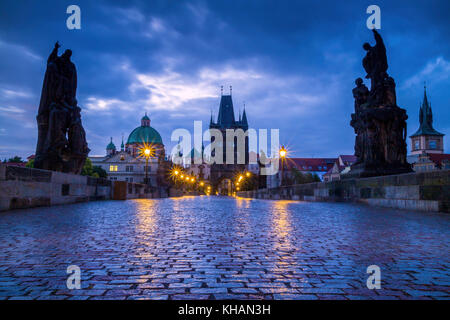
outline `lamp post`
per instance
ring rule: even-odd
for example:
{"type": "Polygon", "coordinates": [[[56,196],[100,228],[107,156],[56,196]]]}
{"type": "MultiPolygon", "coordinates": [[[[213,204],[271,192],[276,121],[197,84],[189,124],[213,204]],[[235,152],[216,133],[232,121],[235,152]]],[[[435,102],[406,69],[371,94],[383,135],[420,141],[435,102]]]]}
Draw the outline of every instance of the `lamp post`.
{"type": "Polygon", "coordinates": [[[284,146],[282,146],[279,152],[279,153],[281,160],[281,177],[280,186],[282,186],[284,182],[284,164],[285,158],[287,154],[287,151],[284,146]]]}
{"type": "Polygon", "coordinates": [[[148,185],[148,162],[151,152],[151,150],[147,148],[144,151],[144,155],[146,159],[145,170],[145,184],[148,185]]]}

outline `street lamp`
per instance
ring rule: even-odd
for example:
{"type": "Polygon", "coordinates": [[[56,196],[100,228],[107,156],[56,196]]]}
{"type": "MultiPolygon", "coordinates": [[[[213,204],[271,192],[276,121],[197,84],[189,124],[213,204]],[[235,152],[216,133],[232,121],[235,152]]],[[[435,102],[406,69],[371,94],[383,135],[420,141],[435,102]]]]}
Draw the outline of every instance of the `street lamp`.
{"type": "Polygon", "coordinates": [[[146,159],[145,170],[145,184],[148,184],[148,160],[151,154],[151,150],[148,148],[147,147],[144,151],[144,155],[146,159]]]}
{"type": "Polygon", "coordinates": [[[279,151],[279,153],[281,160],[281,176],[280,187],[284,182],[284,163],[287,153],[287,151],[283,145],[279,151]]]}

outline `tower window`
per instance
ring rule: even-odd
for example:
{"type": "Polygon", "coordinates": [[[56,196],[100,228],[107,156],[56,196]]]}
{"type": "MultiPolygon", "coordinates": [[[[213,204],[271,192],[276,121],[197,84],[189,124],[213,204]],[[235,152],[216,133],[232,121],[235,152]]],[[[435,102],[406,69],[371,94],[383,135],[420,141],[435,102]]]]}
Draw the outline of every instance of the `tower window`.
{"type": "Polygon", "coordinates": [[[417,139],[414,143],[414,148],[415,150],[419,150],[420,148],[420,143],[417,139]]]}
{"type": "Polygon", "coordinates": [[[110,172],[114,172],[118,171],[118,166],[116,165],[110,165],[109,170],[110,172]]]}
{"type": "Polygon", "coordinates": [[[437,145],[436,140],[430,140],[429,143],[429,148],[432,149],[437,149],[437,145]]]}

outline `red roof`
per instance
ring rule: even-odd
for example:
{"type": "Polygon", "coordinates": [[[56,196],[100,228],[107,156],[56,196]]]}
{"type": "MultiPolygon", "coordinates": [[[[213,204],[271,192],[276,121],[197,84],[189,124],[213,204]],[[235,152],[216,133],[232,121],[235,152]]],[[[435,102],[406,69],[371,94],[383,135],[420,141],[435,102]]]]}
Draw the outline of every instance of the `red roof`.
{"type": "Polygon", "coordinates": [[[339,156],[346,166],[350,165],[356,162],[357,161],[357,157],[353,155],[341,155],[339,156]]]}
{"type": "Polygon", "coordinates": [[[27,163],[25,162],[8,162],[4,163],[1,163],[8,166],[12,166],[25,167],[27,163]]]}
{"type": "Polygon", "coordinates": [[[436,165],[441,166],[443,161],[448,160],[446,161],[450,161],[450,154],[434,154],[431,153],[427,154],[430,160],[434,162],[436,165]]]}
{"type": "Polygon", "coordinates": [[[300,171],[310,171],[327,172],[333,165],[337,160],[336,158],[286,158],[284,168],[289,170],[295,168],[300,171]]]}

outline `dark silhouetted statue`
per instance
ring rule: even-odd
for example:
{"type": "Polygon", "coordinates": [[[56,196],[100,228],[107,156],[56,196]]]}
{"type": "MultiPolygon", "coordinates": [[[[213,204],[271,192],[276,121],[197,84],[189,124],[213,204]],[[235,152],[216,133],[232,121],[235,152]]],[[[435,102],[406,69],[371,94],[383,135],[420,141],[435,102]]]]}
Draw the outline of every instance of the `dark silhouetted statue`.
{"type": "Polygon", "coordinates": [[[80,108],[77,104],[76,96],[77,82],[76,66],[70,60],[72,54],[71,50],[67,50],[60,56],[58,56],[59,43],[57,42],[47,61],[47,67],[45,75],[37,118],[38,128],[38,139],[34,167],[36,168],[80,174],[89,151],[86,140],[84,129],[81,122],[80,108]]]}
{"type": "Polygon", "coordinates": [[[351,168],[350,172],[343,177],[366,177],[411,172],[411,168],[406,159],[406,123],[407,115],[405,110],[397,106],[395,86],[395,80],[387,74],[388,65],[385,46],[379,33],[373,28],[376,45],[372,46],[366,42],[363,46],[367,53],[363,60],[363,67],[367,73],[366,78],[371,79],[371,87],[370,92],[361,78],[355,79],[356,87],[352,90],[355,101],[355,111],[351,116],[351,125],[356,133],[355,144],[355,154],[357,161],[351,168]]]}

